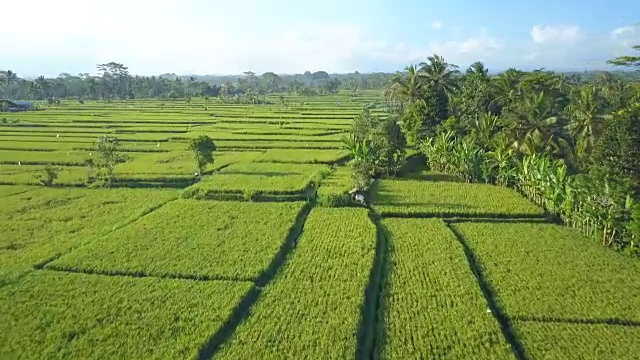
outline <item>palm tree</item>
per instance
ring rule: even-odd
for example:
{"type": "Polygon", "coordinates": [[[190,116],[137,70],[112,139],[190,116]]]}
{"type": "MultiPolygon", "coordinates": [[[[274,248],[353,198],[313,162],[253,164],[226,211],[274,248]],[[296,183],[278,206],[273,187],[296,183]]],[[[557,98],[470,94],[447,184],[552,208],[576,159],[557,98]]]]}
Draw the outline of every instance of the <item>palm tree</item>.
{"type": "Polygon", "coordinates": [[[602,95],[608,107],[608,112],[618,111],[623,106],[625,89],[625,83],[619,78],[614,77],[611,73],[605,72],[596,79],[596,85],[601,89],[602,95]]]}
{"type": "Polygon", "coordinates": [[[424,62],[420,63],[420,73],[424,78],[427,85],[431,87],[438,94],[443,94],[450,95],[455,89],[455,82],[453,78],[454,74],[458,73],[457,66],[447,63],[443,57],[438,55],[434,55],[427,58],[428,62],[424,62]]]}
{"type": "Polygon", "coordinates": [[[541,93],[528,95],[522,102],[520,107],[511,120],[513,121],[510,125],[512,143],[512,147],[521,154],[546,153],[558,154],[567,144],[560,130],[558,117],[553,113],[553,101],[543,92],[539,92],[541,93]]]}
{"type": "Polygon", "coordinates": [[[442,121],[448,118],[449,99],[452,95],[457,86],[453,75],[458,73],[457,66],[447,63],[444,58],[438,55],[434,55],[427,58],[428,62],[424,62],[420,64],[420,75],[425,79],[425,83],[436,96],[438,104],[438,118],[442,121]]]}
{"type": "Polygon", "coordinates": [[[479,75],[484,78],[488,78],[488,70],[484,65],[482,62],[478,61],[470,65],[466,72],[467,75],[471,75],[475,74],[479,75]]]}
{"type": "Polygon", "coordinates": [[[412,103],[421,98],[423,94],[424,87],[424,83],[419,70],[415,65],[410,65],[405,68],[406,74],[398,74],[391,80],[391,84],[388,89],[387,95],[391,101],[402,104],[412,103]]]}
{"type": "Polygon", "coordinates": [[[40,76],[34,81],[38,89],[39,87],[41,99],[45,99],[47,96],[47,91],[49,87],[49,85],[47,80],[44,76],[40,76]]]}
{"type": "Polygon", "coordinates": [[[29,85],[29,89],[28,87],[27,93],[30,99],[37,99],[39,91],[37,86],[35,82],[30,82],[29,85]]]}
{"type": "Polygon", "coordinates": [[[493,82],[495,90],[495,98],[492,102],[492,105],[504,108],[518,95],[518,85],[522,76],[522,72],[513,68],[511,68],[503,73],[493,78],[493,82]]]}
{"type": "Polygon", "coordinates": [[[18,80],[17,74],[10,70],[6,70],[2,75],[2,80],[5,85],[6,86],[9,99],[12,97],[11,92],[12,85],[18,80]]]}
{"type": "Polygon", "coordinates": [[[595,139],[600,133],[602,120],[598,113],[598,91],[595,85],[586,85],[579,89],[576,96],[566,110],[569,114],[571,121],[567,127],[576,142],[578,146],[578,151],[583,155],[589,155],[594,145],[595,139]]]}

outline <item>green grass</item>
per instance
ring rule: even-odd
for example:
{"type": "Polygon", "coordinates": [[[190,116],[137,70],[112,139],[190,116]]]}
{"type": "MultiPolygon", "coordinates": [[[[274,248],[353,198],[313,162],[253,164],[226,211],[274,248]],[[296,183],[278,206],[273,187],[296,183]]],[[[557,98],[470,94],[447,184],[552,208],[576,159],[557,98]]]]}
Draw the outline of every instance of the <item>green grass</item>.
{"type": "MultiPolygon", "coordinates": [[[[166,153],[140,154],[133,155],[131,160],[116,166],[116,175],[124,178],[149,177],[153,175],[156,177],[165,176],[188,176],[192,178],[197,169],[194,159],[193,153],[185,150],[181,151],[174,151],[166,153]]],[[[214,153],[214,163],[207,165],[205,171],[209,172],[234,163],[245,162],[249,162],[261,156],[262,152],[257,151],[237,152],[226,151],[214,153]]]]}
{"type": "Polygon", "coordinates": [[[318,183],[330,170],[329,166],[313,164],[290,164],[268,163],[235,163],[205,178],[192,188],[205,193],[218,194],[250,194],[254,193],[288,195],[303,193],[308,186],[314,183],[318,183]]]}
{"type": "Polygon", "coordinates": [[[215,359],[268,359],[277,358],[340,359],[353,358],[356,350],[358,327],[361,320],[361,308],[364,300],[363,296],[375,254],[376,231],[365,210],[355,209],[334,209],[316,208],[310,214],[299,242],[290,259],[273,282],[267,286],[249,316],[238,328],[230,340],[221,349],[215,359]]]}
{"type": "Polygon", "coordinates": [[[312,150],[333,149],[338,150],[343,148],[342,142],[319,142],[315,141],[301,142],[273,141],[251,141],[229,140],[222,140],[214,142],[219,148],[256,149],[299,149],[312,150]]]}
{"type": "Polygon", "coordinates": [[[0,197],[4,197],[28,191],[32,189],[33,189],[33,187],[27,186],[22,186],[4,185],[0,185],[0,197]]]}
{"type": "Polygon", "coordinates": [[[453,234],[440,219],[386,219],[382,222],[388,231],[388,272],[383,291],[382,341],[379,347],[380,359],[426,358],[431,359],[508,359],[513,358],[509,344],[505,341],[498,322],[491,312],[487,311],[488,305],[470,268],[462,247],[453,234]]]}
{"type": "Polygon", "coordinates": [[[324,179],[317,191],[318,201],[320,205],[332,207],[347,206],[351,204],[351,196],[347,193],[354,188],[354,182],[351,176],[352,172],[350,166],[342,166],[336,168],[333,173],[324,179]]]}
{"type": "Polygon", "coordinates": [[[307,150],[268,149],[264,153],[257,161],[262,162],[285,163],[314,163],[333,164],[348,157],[349,154],[343,150],[315,150],[311,151],[307,150]]]}
{"type": "Polygon", "coordinates": [[[497,300],[511,318],[566,319],[580,320],[589,319],[614,319],[640,321],[640,277],[640,262],[611,251],[592,241],[581,237],[573,230],[550,224],[512,224],[462,223],[457,225],[472,250],[477,256],[486,277],[495,291],[497,300]]]}
{"type": "Polygon", "coordinates": [[[302,207],[303,203],[240,203],[190,200],[178,200],[168,204],[137,221],[110,234],[75,250],[50,264],[51,268],[112,274],[142,274],[155,276],[218,279],[255,280],[268,266],[284,242],[297,214],[302,207]]]}
{"type": "Polygon", "coordinates": [[[177,191],[119,189],[115,190],[107,190],[47,188],[41,188],[2,198],[0,230],[0,285],[14,281],[23,274],[32,271],[34,266],[64,253],[77,246],[109,232],[118,227],[133,221],[163,203],[178,196],[177,191]]]}
{"type": "Polygon", "coordinates": [[[0,289],[0,354],[0,358],[9,359],[197,359],[199,349],[217,329],[222,326],[236,305],[253,284],[245,282],[206,282],[145,278],[114,277],[50,272],[32,273],[19,283],[0,289]]]}
{"type": "MultiPolygon", "coordinates": [[[[9,184],[42,185],[37,176],[44,176],[46,165],[0,165],[0,183],[9,184]]],[[[56,166],[53,167],[58,170],[58,177],[54,180],[54,185],[82,185],[86,183],[87,179],[87,169],[83,167],[61,166],[56,166]]]]}
{"type": "Polygon", "coordinates": [[[514,327],[518,336],[524,344],[526,354],[532,359],[555,359],[559,360],[572,359],[594,360],[605,359],[611,359],[628,360],[637,359],[640,352],[640,345],[637,340],[640,336],[640,328],[611,325],[572,324],[525,322],[516,322],[514,327]]]}
{"type": "Polygon", "coordinates": [[[481,216],[492,217],[539,216],[543,214],[543,210],[539,208],[512,189],[484,184],[472,184],[442,181],[394,180],[381,180],[374,185],[372,201],[376,210],[383,215],[404,216],[481,216]]]}
{"type": "Polygon", "coordinates": [[[0,150],[0,164],[34,164],[32,165],[47,164],[65,165],[76,166],[83,166],[85,160],[91,157],[88,151],[75,151],[71,150],[67,151],[54,151],[50,152],[34,151],[6,150],[0,150]]]}

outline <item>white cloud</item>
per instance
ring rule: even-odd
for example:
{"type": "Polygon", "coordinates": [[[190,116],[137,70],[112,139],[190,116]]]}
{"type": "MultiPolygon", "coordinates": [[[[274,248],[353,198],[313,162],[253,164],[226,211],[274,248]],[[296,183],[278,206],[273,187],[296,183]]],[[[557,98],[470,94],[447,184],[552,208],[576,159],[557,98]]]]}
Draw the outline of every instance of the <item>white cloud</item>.
{"type": "Polygon", "coordinates": [[[462,59],[462,62],[468,62],[465,60],[471,60],[471,62],[494,55],[496,51],[503,48],[503,42],[500,40],[488,34],[487,30],[481,30],[478,35],[459,40],[452,40],[444,42],[433,42],[429,44],[428,49],[429,53],[436,53],[454,59],[462,59]]]}
{"type": "Polygon", "coordinates": [[[580,30],[579,26],[573,25],[551,26],[553,25],[534,25],[531,30],[531,36],[534,42],[539,44],[546,43],[559,43],[570,44],[575,42],[580,37],[580,30]]]}
{"type": "Polygon", "coordinates": [[[631,26],[626,26],[615,29],[611,32],[611,37],[615,43],[619,44],[625,47],[630,47],[637,44],[638,40],[640,36],[640,25],[633,25],[631,26]]]}
{"type": "Polygon", "coordinates": [[[613,30],[612,33],[613,36],[616,37],[626,33],[633,33],[636,31],[637,27],[638,26],[625,26],[613,30]]]}
{"type": "Polygon", "coordinates": [[[431,28],[435,30],[439,30],[443,28],[444,25],[443,24],[441,21],[435,21],[431,23],[431,28]]]}

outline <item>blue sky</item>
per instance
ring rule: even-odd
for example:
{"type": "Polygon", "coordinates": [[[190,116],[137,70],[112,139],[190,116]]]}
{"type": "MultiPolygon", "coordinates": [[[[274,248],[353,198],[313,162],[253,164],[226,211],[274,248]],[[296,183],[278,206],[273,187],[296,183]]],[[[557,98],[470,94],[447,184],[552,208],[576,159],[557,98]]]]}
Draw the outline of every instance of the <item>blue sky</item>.
{"type": "Polygon", "coordinates": [[[464,67],[477,60],[483,61],[490,70],[499,71],[511,67],[531,69],[544,67],[557,70],[606,69],[606,59],[632,52],[629,46],[640,43],[640,17],[629,16],[640,13],[640,1],[604,0],[471,1],[453,0],[321,0],[112,0],[108,2],[91,0],[21,0],[2,5],[3,13],[14,13],[20,16],[2,18],[3,45],[0,49],[0,70],[12,69],[25,78],[40,75],[54,76],[60,73],[95,73],[95,64],[114,61],[128,65],[132,73],[148,75],[170,72],[181,74],[236,74],[244,71],[289,73],[321,70],[341,72],[397,71],[409,63],[420,62],[433,53],[443,55],[448,61],[464,67]]]}

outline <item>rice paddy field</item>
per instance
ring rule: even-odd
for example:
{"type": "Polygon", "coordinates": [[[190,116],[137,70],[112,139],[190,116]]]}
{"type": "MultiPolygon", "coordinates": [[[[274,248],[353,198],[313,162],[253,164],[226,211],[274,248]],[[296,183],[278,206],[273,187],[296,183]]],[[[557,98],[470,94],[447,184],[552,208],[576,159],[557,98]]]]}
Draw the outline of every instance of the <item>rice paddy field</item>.
{"type": "Polygon", "coordinates": [[[0,359],[571,359],[640,359],[640,262],[614,252],[548,219],[545,212],[511,189],[452,181],[444,175],[431,173],[376,179],[365,207],[351,203],[348,193],[351,188],[349,157],[340,140],[364,105],[382,98],[382,93],[363,91],[357,99],[348,94],[287,98],[288,105],[233,105],[201,101],[134,100],[119,102],[66,102],[40,111],[0,114],[9,120],[0,129],[0,359]],[[96,155],[93,144],[103,133],[116,137],[126,160],[115,167],[115,185],[109,189],[86,186],[91,170],[85,163],[96,155]],[[214,161],[196,182],[194,162],[187,141],[204,133],[218,145],[214,161]],[[41,187],[38,177],[49,164],[61,171],[53,186],[41,187]]]}

